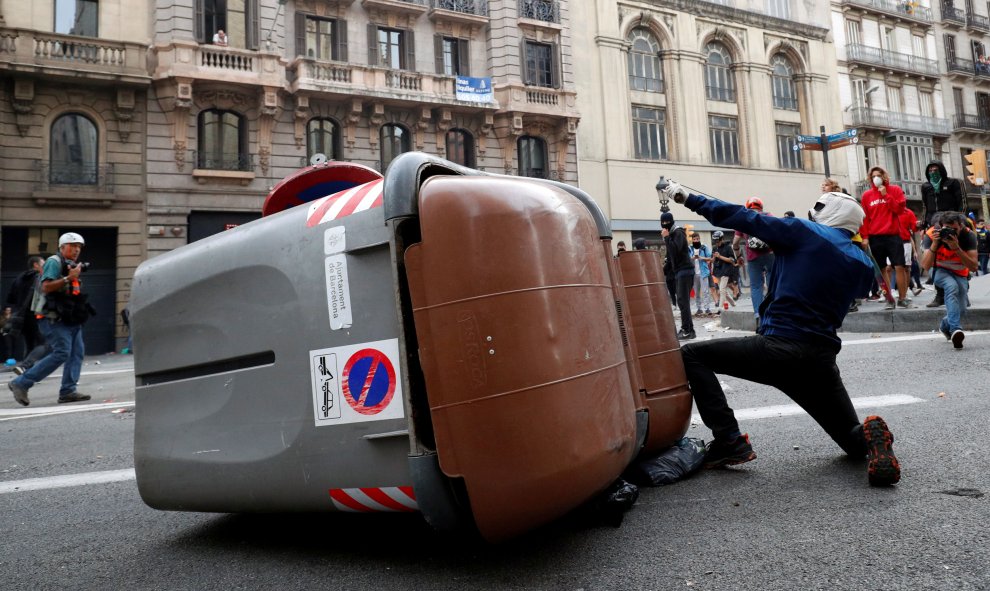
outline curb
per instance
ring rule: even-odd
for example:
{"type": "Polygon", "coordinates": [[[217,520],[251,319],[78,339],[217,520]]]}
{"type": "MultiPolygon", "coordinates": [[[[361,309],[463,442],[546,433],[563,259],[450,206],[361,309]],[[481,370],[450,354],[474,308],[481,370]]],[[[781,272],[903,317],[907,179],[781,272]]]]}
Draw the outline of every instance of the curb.
{"type": "MultiPolygon", "coordinates": [[[[861,333],[884,332],[928,332],[936,330],[945,314],[944,306],[936,309],[914,308],[905,310],[854,312],[847,315],[839,332],[861,333]]],[[[752,331],[756,331],[756,322],[751,310],[743,311],[728,310],[720,315],[722,328],[752,331]]],[[[990,330],[990,309],[982,308],[969,308],[963,318],[963,327],[967,330],[990,330]]]]}

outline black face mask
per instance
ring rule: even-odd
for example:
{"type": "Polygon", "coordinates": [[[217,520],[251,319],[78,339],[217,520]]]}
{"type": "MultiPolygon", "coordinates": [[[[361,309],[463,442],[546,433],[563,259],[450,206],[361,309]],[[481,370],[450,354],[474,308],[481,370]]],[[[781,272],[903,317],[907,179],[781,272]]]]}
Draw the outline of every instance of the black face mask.
{"type": "Polygon", "coordinates": [[[664,229],[670,230],[673,226],[673,224],[671,223],[661,223],[661,227],[664,229]]]}
{"type": "Polygon", "coordinates": [[[700,242],[693,242],[692,245],[695,248],[700,248],[701,244],[700,242]]]}

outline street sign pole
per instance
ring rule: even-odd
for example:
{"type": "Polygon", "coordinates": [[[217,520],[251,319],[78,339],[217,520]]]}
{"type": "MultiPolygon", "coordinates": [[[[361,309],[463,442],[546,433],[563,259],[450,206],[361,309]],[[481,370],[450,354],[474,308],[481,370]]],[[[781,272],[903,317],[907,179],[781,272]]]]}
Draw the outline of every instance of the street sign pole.
{"type": "Polygon", "coordinates": [[[828,137],[825,130],[825,125],[820,126],[821,142],[824,166],[824,173],[826,178],[830,177],[830,168],[828,152],[829,154],[829,146],[828,137]]]}

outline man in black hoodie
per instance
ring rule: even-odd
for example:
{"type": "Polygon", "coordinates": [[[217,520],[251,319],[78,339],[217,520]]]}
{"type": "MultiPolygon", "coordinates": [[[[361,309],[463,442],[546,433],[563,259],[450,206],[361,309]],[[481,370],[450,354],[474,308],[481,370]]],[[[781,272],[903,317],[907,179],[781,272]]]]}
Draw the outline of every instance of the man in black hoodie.
{"type": "MultiPolygon", "coordinates": [[[[945,167],[941,161],[933,160],[927,166],[925,170],[925,181],[922,186],[923,221],[925,229],[932,226],[934,214],[946,211],[954,211],[966,214],[966,202],[965,193],[959,180],[948,177],[945,167]]],[[[942,290],[936,287],[936,297],[925,307],[937,307],[943,305],[944,300],[942,290]]],[[[929,284],[933,283],[930,279],[929,284]]]]}
{"type": "Polygon", "coordinates": [[[665,211],[661,216],[662,236],[666,246],[666,258],[664,266],[665,272],[668,268],[675,278],[676,286],[676,301],[680,310],[681,322],[681,330],[677,335],[678,340],[688,340],[696,338],[690,307],[690,293],[693,286],[694,274],[694,267],[690,252],[685,228],[675,227],[673,214],[665,211]]]}

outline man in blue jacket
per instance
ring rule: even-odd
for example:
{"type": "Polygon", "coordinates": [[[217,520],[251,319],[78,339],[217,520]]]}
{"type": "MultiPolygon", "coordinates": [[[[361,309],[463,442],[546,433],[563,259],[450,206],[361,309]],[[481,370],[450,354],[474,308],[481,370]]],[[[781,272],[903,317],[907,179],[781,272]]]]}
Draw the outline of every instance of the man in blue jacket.
{"type": "Polygon", "coordinates": [[[873,279],[872,261],[850,240],[863,222],[864,212],[852,197],[839,193],[824,193],[809,213],[811,221],[798,218],[775,218],[709,197],[690,193],[672,181],[666,190],[671,199],[706,218],[716,226],[735,229],[765,241],[777,255],[768,280],[768,292],[759,310],[760,323],[756,336],[713,340],[683,345],[682,350],[687,376],[702,420],[712,431],[715,439],[708,447],[705,463],[712,468],[748,462],[757,458],[747,435],[742,433],[715,374],[730,375],[779,388],[809,413],[848,455],[859,458],[868,457],[868,477],[871,485],[892,485],[900,479],[900,466],[892,451],[893,437],[882,418],[872,415],[861,424],[841,379],[835,358],[842,346],[836,333],[856,295],[867,292],[873,279]]]}

